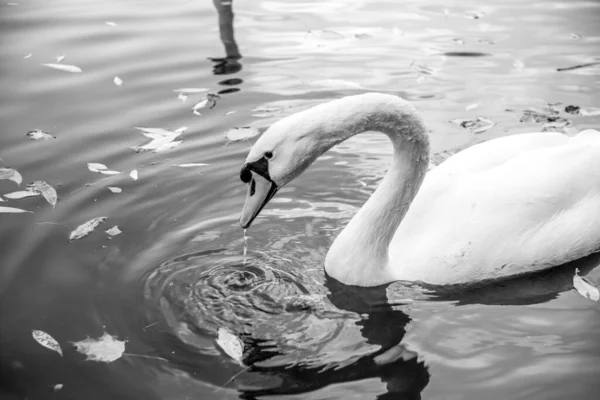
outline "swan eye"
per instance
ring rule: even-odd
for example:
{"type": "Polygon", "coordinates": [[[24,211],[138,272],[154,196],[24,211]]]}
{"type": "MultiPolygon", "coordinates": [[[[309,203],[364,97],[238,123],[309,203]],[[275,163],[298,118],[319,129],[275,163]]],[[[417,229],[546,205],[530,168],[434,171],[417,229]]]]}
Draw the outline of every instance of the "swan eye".
{"type": "Polygon", "coordinates": [[[273,157],[273,153],[269,151],[268,151],[264,153],[264,157],[267,159],[271,159],[273,157]]]}

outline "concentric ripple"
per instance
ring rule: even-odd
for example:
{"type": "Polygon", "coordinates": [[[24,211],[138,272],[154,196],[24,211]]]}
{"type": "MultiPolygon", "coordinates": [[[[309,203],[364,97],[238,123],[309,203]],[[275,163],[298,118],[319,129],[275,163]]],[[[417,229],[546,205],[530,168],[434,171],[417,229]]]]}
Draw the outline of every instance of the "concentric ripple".
{"type": "MultiPolygon", "coordinates": [[[[246,357],[253,363],[268,359],[268,365],[300,364],[309,365],[343,361],[349,354],[338,351],[327,351],[328,344],[340,334],[345,335],[344,343],[348,346],[348,334],[343,327],[350,327],[356,337],[356,342],[365,342],[355,324],[358,314],[339,310],[328,301],[321,280],[314,276],[300,272],[289,260],[268,258],[263,254],[254,255],[247,260],[238,255],[228,255],[223,249],[184,255],[165,262],[146,278],[145,289],[147,317],[164,323],[173,335],[202,354],[215,355],[214,338],[219,327],[226,327],[244,339],[247,345],[246,357]]],[[[366,346],[372,351],[372,346],[366,346]]]]}

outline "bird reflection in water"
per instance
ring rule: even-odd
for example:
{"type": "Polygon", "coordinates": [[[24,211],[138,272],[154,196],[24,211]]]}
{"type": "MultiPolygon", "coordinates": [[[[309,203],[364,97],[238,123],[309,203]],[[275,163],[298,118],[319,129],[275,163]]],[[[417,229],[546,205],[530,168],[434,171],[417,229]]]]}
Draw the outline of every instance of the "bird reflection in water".
{"type": "MultiPolygon", "coordinates": [[[[417,360],[417,354],[405,349],[400,343],[405,333],[405,328],[411,319],[403,312],[392,308],[388,301],[385,286],[375,287],[363,287],[347,286],[331,278],[327,278],[325,284],[329,291],[328,298],[331,303],[341,310],[352,312],[363,316],[356,324],[360,327],[360,331],[368,344],[381,346],[379,350],[371,354],[355,359],[348,355],[350,362],[344,362],[332,367],[322,365],[311,368],[297,365],[270,367],[252,367],[250,373],[244,374],[248,379],[240,378],[234,386],[239,390],[242,398],[249,399],[266,395],[303,393],[320,389],[332,384],[378,378],[386,384],[385,392],[377,395],[376,399],[420,399],[422,391],[429,382],[430,376],[428,369],[423,362],[417,360]]],[[[254,362],[260,361],[260,354],[255,356],[254,362]]],[[[273,357],[272,352],[266,357],[273,357]]]]}
{"type": "MultiPolygon", "coordinates": [[[[226,55],[225,57],[213,57],[208,59],[215,63],[212,68],[215,75],[225,75],[236,74],[242,70],[242,64],[238,61],[242,58],[234,34],[234,28],[233,24],[234,16],[231,0],[213,0],[213,3],[218,13],[219,27],[220,37],[224,47],[226,55]]],[[[239,78],[229,78],[218,82],[221,85],[228,87],[219,91],[218,94],[224,94],[236,92],[241,89],[237,86],[244,82],[239,78]]]]}

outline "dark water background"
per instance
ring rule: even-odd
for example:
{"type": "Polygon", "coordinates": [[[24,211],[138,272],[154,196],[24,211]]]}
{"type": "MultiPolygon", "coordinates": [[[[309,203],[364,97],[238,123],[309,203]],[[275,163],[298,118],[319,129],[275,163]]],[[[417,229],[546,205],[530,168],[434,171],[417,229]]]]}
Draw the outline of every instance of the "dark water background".
{"type": "MultiPolygon", "coordinates": [[[[0,214],[0,394],[9,399],[199,399],[210,398],[347,399],[591,399],[600,391],[600,308],[571,289],[571,277],[576,266],[598,283],[598,255],[566,268],[475,291],[439,296],[417,286],[394,284],[387,288],[353,289],[326,279],[322,270],[323,258],[336,235],[375,188],[392,154],[385,137],[361,134],[333,150],[279,194],[248,232],[248,253],[244,264],[242,231],[236,223],[246,191],[237,174],[253,140],[227,143],[224,133],[233,127],[250,126],[262,129],[282,116],[324,100],[367,91],[392,92],[413,101],[429,125],[434,153],[452,152],[489,138],[542,129],[542,122],[520,122],[520,114],[505,109],[543,108],[547,103],[600,107],[600,65],[557,72],[561,68],[600,62],[600,1],[500,1],[490,4],[474,1],[234,1],[236,46],[232,41],[228,8],[197,0],[153,1],[19,0],[0,3],[0,166],[18,169],[26,183],[42,180],[57,188],[59,200],[55,210],[40,197],[0,203],[35,212],[24,214],[0,214]],[[111,363],[88,362],[70,343],[106,332],[126,341],[126,355],[111,363]],[[187,126],[181,146],[159,153],[131,151],[145,141],[135,126],[174,128],[187,126]],[[242,368],[215,347],[217,328],[226,326],[244,339],[246,363],[253,366],[222,388],[242,368]],[[173,90],[188,87],[223,93],[214,109],[190,110],[205,94],[192,95],[183,103],[173,90]],[[419,354],[417,359],[377,365],[372,357],[401,342],[419,354]],[[69,243],[69,232],[84,221],[101,216],[109,217],[91,236],[69,243]],[[447,121],[484,116],[498,124],[480,135],[447,121]],[[31,329],[47,331],[63,346],[64,358],[34,342],[31,329]],[[42,66],[65,54],[64,64],[81,66],[83,73],[64,72],[42,66]],[[100,162],[122,173],[108,177],[87,170],[87,162],[100,162]],[[56,140],[32,141],[24,134],[37,127],[56,135],[56,140]],[[116,224],[124,233],[109,240],[104,230],[116,224]],[[204,167],[180,168],[183,163],[208,163],[204,167]],[[109,185],[123,188],[121,195],[109,192],[109,185]],[[128,177],[132,169],[140,171],[137,182],[128,177]],[[120,87],[112,82],[116,75],[125,82],[120,87]],[[217,10],[221,9],[221,35],[217,10]]],[[[600,118],[560,113],[572,121],[566,133],[600,126],[600,118]]],[[[14,182],[2,180],[0,195],[19,190],[14,182]]]]}

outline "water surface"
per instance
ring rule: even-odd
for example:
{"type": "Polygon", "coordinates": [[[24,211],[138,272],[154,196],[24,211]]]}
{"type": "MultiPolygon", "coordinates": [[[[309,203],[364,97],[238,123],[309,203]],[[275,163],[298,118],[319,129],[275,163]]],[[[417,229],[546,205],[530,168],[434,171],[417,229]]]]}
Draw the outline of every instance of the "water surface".
{"type": "MultiPolygon", "coordinates": [[[[42,180],[57,188],[59,201],[54,209],[40,197],[1,203],[34,212],[23,214],[0,214],[0,314],[1,390],[9,399],[139,399],[256,398],[269,395],[281,399],[521,399],[589,399],[600,389],[599,307],[571,289],[573,270],[578,266],[591,280],[600,281],[597,255],[553,272],[468,292],[432,295],[427,288],[395,283],[386,288],[356,289],[324,277],[323,258],[336,235],[370,195],[387,168],[391,153],[386,137],[362,134],[330,151],[276,197],[248,231],[247,256],[237,220],[246,191],[237,174],[253,140],[226,143],[225,132],[234,127],[264,128],[287,114],[330,99],[371,91],[397,94],[412,101],[429,124],[434,160],[481,141],[508,134],[542,130],[543,124],[506,109],[544,108],[550,103],[572,122],[563,128],[567,135],[600,125],[600,117],[565,114],[564,106],[598,107],[600,78],[600,3],[596,1],[500,1],[491,6],[476,2],[402,1],[234,1],[234,21],[228,6],[195,0],[152,1],[20,0],[0,4],[0,122],[0,166],[18,169],[26,183],[42,180]],[[85,360],[70,343],[106,333],[126,341],[126,355],[109,364],[85,360]],[[148,141],[134,127],[186,128],[182,144],[166,152],[136,152],[131,149],[148,141]],[[226,326],[245,341],[244,364],[253,366],[230,381],[243,368],[217,348],[215,341],[217,329],[226,326]],[[191,110],[207,93],[190,94],[184,103],[173,90],[202,87],[221,95],[215,107],[191,110]],[[85,221],[103,216],[109,219],[87,238],[69,243],[69,232],[85,221]],[[64,357],[33,342],[31,329],[48,332],[62,345],[64,357]],[[488,118],[497,125],[478,134],[448,120],[488,118]],[[416,356],[378,364],[375,358],[402,343],[416,356]],[[80,66],[82,73],[70,73],[41,66],[63,55],[62,63],[80,66]],[[121,174],[107,176],[88,171],[87,162],[102,163],[121,174]],[[24,133],[39,127],[58,138],[33,142],[24,133]],[[124,232],[110,239],[104,231],[116,224],[124,232]],[[189,163],[209,164],[189,169],[176,166],[189,163]],[[139,180],[129,178],[132,169],[139,170],[139,180]],[[120,187],[123,193],[113,194],[107,187],[120,187]]],[[[2,180],[0,195],[19,190],[14,182],[2,180]]]]}

